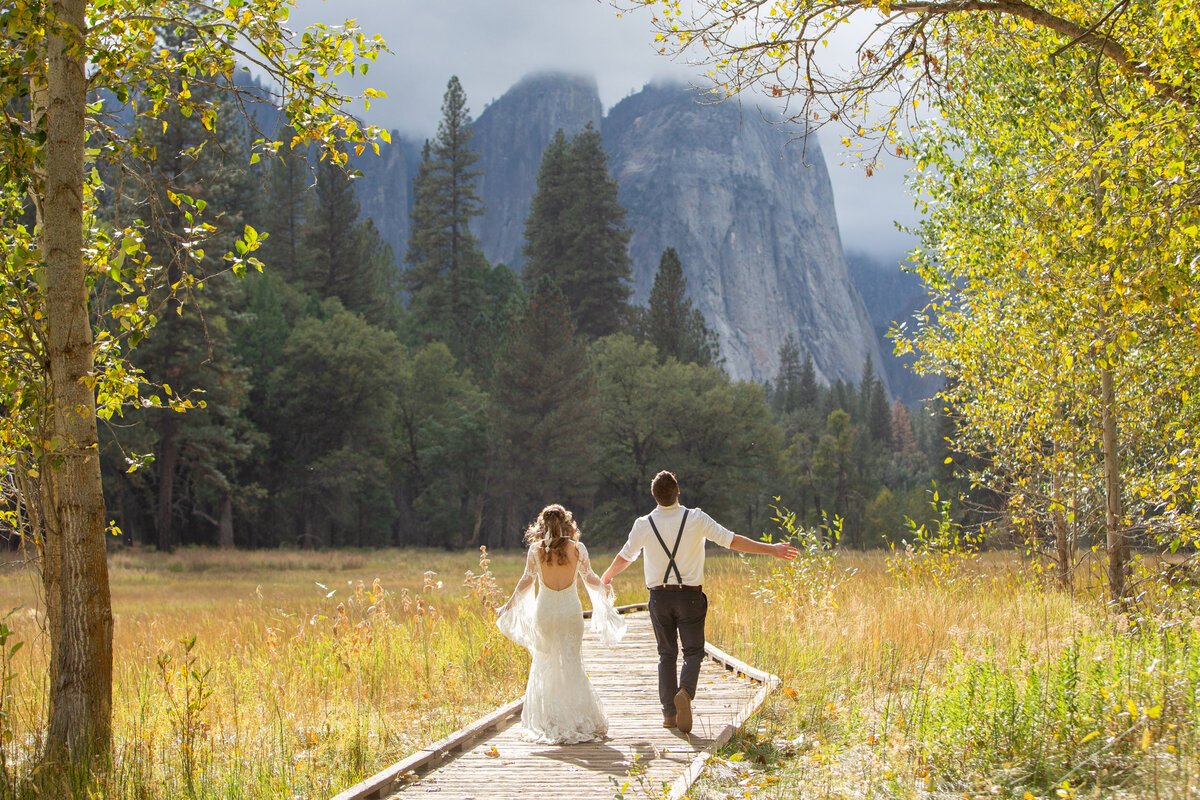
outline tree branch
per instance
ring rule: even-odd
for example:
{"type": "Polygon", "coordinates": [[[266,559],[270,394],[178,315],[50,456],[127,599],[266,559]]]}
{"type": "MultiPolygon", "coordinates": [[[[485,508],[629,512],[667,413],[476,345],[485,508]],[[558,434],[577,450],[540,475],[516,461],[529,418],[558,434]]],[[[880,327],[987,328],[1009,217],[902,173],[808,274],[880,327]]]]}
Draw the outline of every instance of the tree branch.
{"type": "Polygon", "coordinates": [[[1162,81],[1145,63],[1135,62],[1131,53],[1119,42],[1106,35],[1098,34],[1097,29],[1112,13],[1126,4],[1128,0],[1122,0],[1096,23],[1086,28],[1078,24],[1018,0],[963,0],[959,2],[902,2],[891,5],[892,9],[905,13],[937,16],[974,11],[988,11],[1021,18],[1070,38],[1068,44],[1056,50],[1052,57],[1078,43],[1084,44],[1115,63],[1129,73],[1147,81],[1162,95],[1179,104],[1194,109],[1197,105],[1197,98],[1191,92],[1162,81]]]}

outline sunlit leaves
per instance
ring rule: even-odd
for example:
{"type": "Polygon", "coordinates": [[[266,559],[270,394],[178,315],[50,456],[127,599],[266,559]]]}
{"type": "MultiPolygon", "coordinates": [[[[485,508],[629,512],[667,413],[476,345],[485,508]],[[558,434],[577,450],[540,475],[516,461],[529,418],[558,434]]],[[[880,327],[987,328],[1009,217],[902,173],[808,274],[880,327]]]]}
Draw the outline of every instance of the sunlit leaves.
{"type": "MultiPolygon", "coordinates": [[[[1197,110],[1146,91],[1147,80],[1117,69],[1098,69],[1094,58],[1074,49],[1050,59],[1046,32],[980,21],[960,26],[962,82],[939,106],[948,125],[928,129],[911,147],[921,171],[920,188],[928,209],[922,272],[936,296],[923,323],[908,343],[917,345],[923,364],[952,378],[946,397],[961,417],[959,446],[983,459],[974,479],[1010,498],[1005,512],[1011,526],[1037,536],[1048,530],[1057,507],[1085,532],[1104,517],[1099,441],[1102,411],[1117,415],[1124,518],[1119,524],[1177,544],[1195,531],[1193,488],[1200,466],[1194,448],[1200,331],[1195,198],[1200,190],[1197,110]],[[1113,376],[1117,394],[1112,407],[1104,409],[1099,387],[1105,370],[1113,376]]],[[[1163,52],[1157,33],[1125,32],[1146,51],[1163,52]]],[[[1177,68],[1188,61],[1175,52],[1177,68]]]]}
{"type": "Polygon", "coordinates": [[[1135,79],[1136,87],[1130,98],[1095,98],[1098,102],[1127,103],[1148,100],[1196,108],[1198,55],[1194,45],[1197,15],[1195,0],[1167,0],[1161,4],[1098,4],[1067,0],[1038,3],[999,3],[973,7],[888,0],[702,0],[684,8],[673,2],[617,1],[617,6],[650,7],[655,46],[671,56],[687,55],[707,66],[717,95],[756,93],[788,100],[784,114],[788,121],[808,131],[836,121],[875,144],[862,150],[869,158],[902,135],[925,99],[969,89],[961,60],[1008,47],[1010,41],[1038,42],[1028,54],[1034,72],[1054,73],[1056,59],[1069,50],[1087,55],[1098,78],[1108,80],[1117,75],[1135,79]],[[825,49],[832,42],[854,48],[840,59],[825,49]]]}

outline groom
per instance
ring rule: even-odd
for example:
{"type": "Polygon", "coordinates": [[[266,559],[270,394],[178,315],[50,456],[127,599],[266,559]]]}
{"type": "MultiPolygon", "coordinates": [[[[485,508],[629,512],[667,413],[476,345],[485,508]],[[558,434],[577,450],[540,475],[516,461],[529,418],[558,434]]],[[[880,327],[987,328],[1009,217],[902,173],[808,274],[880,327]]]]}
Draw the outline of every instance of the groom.
{"type": "Polygon", "coordinates": [[[636,520],[624,545],[600,580],[607,585],[643,553],[646,584],[649,589],[649,611],[659,653],[658,676],[659,696],[664,716],[663,727],[676,727],[685,734],[692,730],[691,703],[695,696],[700,669],[705,653],[704,625],[708,601],[702,590],[705,539],[740,552],[767,554],[791,561],[797,554],[797,548],[786,542],[771,544],[755,541],[727,530],[699,509],[689,509],[678,503],[679,487],[674,473],[661,471],[653,479],[650,489],[658,505],[651,513],[636,520]],[[683,651],[683,664],[677,679],[676,664],[680,643],[683,651]]]}

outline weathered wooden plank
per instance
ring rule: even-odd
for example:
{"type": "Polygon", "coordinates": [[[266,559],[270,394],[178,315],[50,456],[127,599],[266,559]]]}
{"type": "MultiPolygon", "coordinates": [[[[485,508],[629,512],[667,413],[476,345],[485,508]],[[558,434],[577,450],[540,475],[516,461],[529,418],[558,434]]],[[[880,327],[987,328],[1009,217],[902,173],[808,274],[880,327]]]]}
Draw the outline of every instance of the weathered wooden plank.
{"type": "Polygon", "coordinates": [[[654,794],[665,793],[678,800],[699,775],[710,756],[743,724],[778,682],[774,676],[750,666],[711,645],[701,672],[698,695],[693,705],[694,728],[690,736],[662,726],[657,691],[657,649],[646,613],[633,613],[626,639],[614,650],[603,648],[590,636],[584,637],[584,664],[611,722],[606,740],[562,747],[521,741],[518,717],[522,702],[518,700],[340,794],[333,800],[397,800],[434,793],[441,798],[473,798],[477,800],[536,800],[543,797],[583,796],[609,795],[627,781],[654,794]]]}

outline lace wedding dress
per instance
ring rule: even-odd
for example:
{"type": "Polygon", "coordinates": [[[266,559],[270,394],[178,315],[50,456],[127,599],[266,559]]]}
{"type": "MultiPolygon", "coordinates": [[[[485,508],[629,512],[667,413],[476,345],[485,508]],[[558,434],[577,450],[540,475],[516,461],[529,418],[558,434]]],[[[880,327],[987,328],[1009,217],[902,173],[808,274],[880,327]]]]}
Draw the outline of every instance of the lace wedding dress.
{"type": "Polygon", "coordinates": [[[625,631],[625,620],[615,611],[610,588],[602,584],[591,568],[585,547],[576,541],[579,555],[574,582],[562,590],[549,589],[542,582],[539,556],[536,547],[530,548],[524,573],[512,600],[496,622],[506,636],[531,651],[531,664],[522,713],[523,739],[547,744],[568,744],[603,739],[608,730],[608,720],[590,680],[584,670],[581,651],[584,622],[576,583],[582,577],[593,606],[591,627],[605,644],[611,646],[620,640],[625,631]]]}

